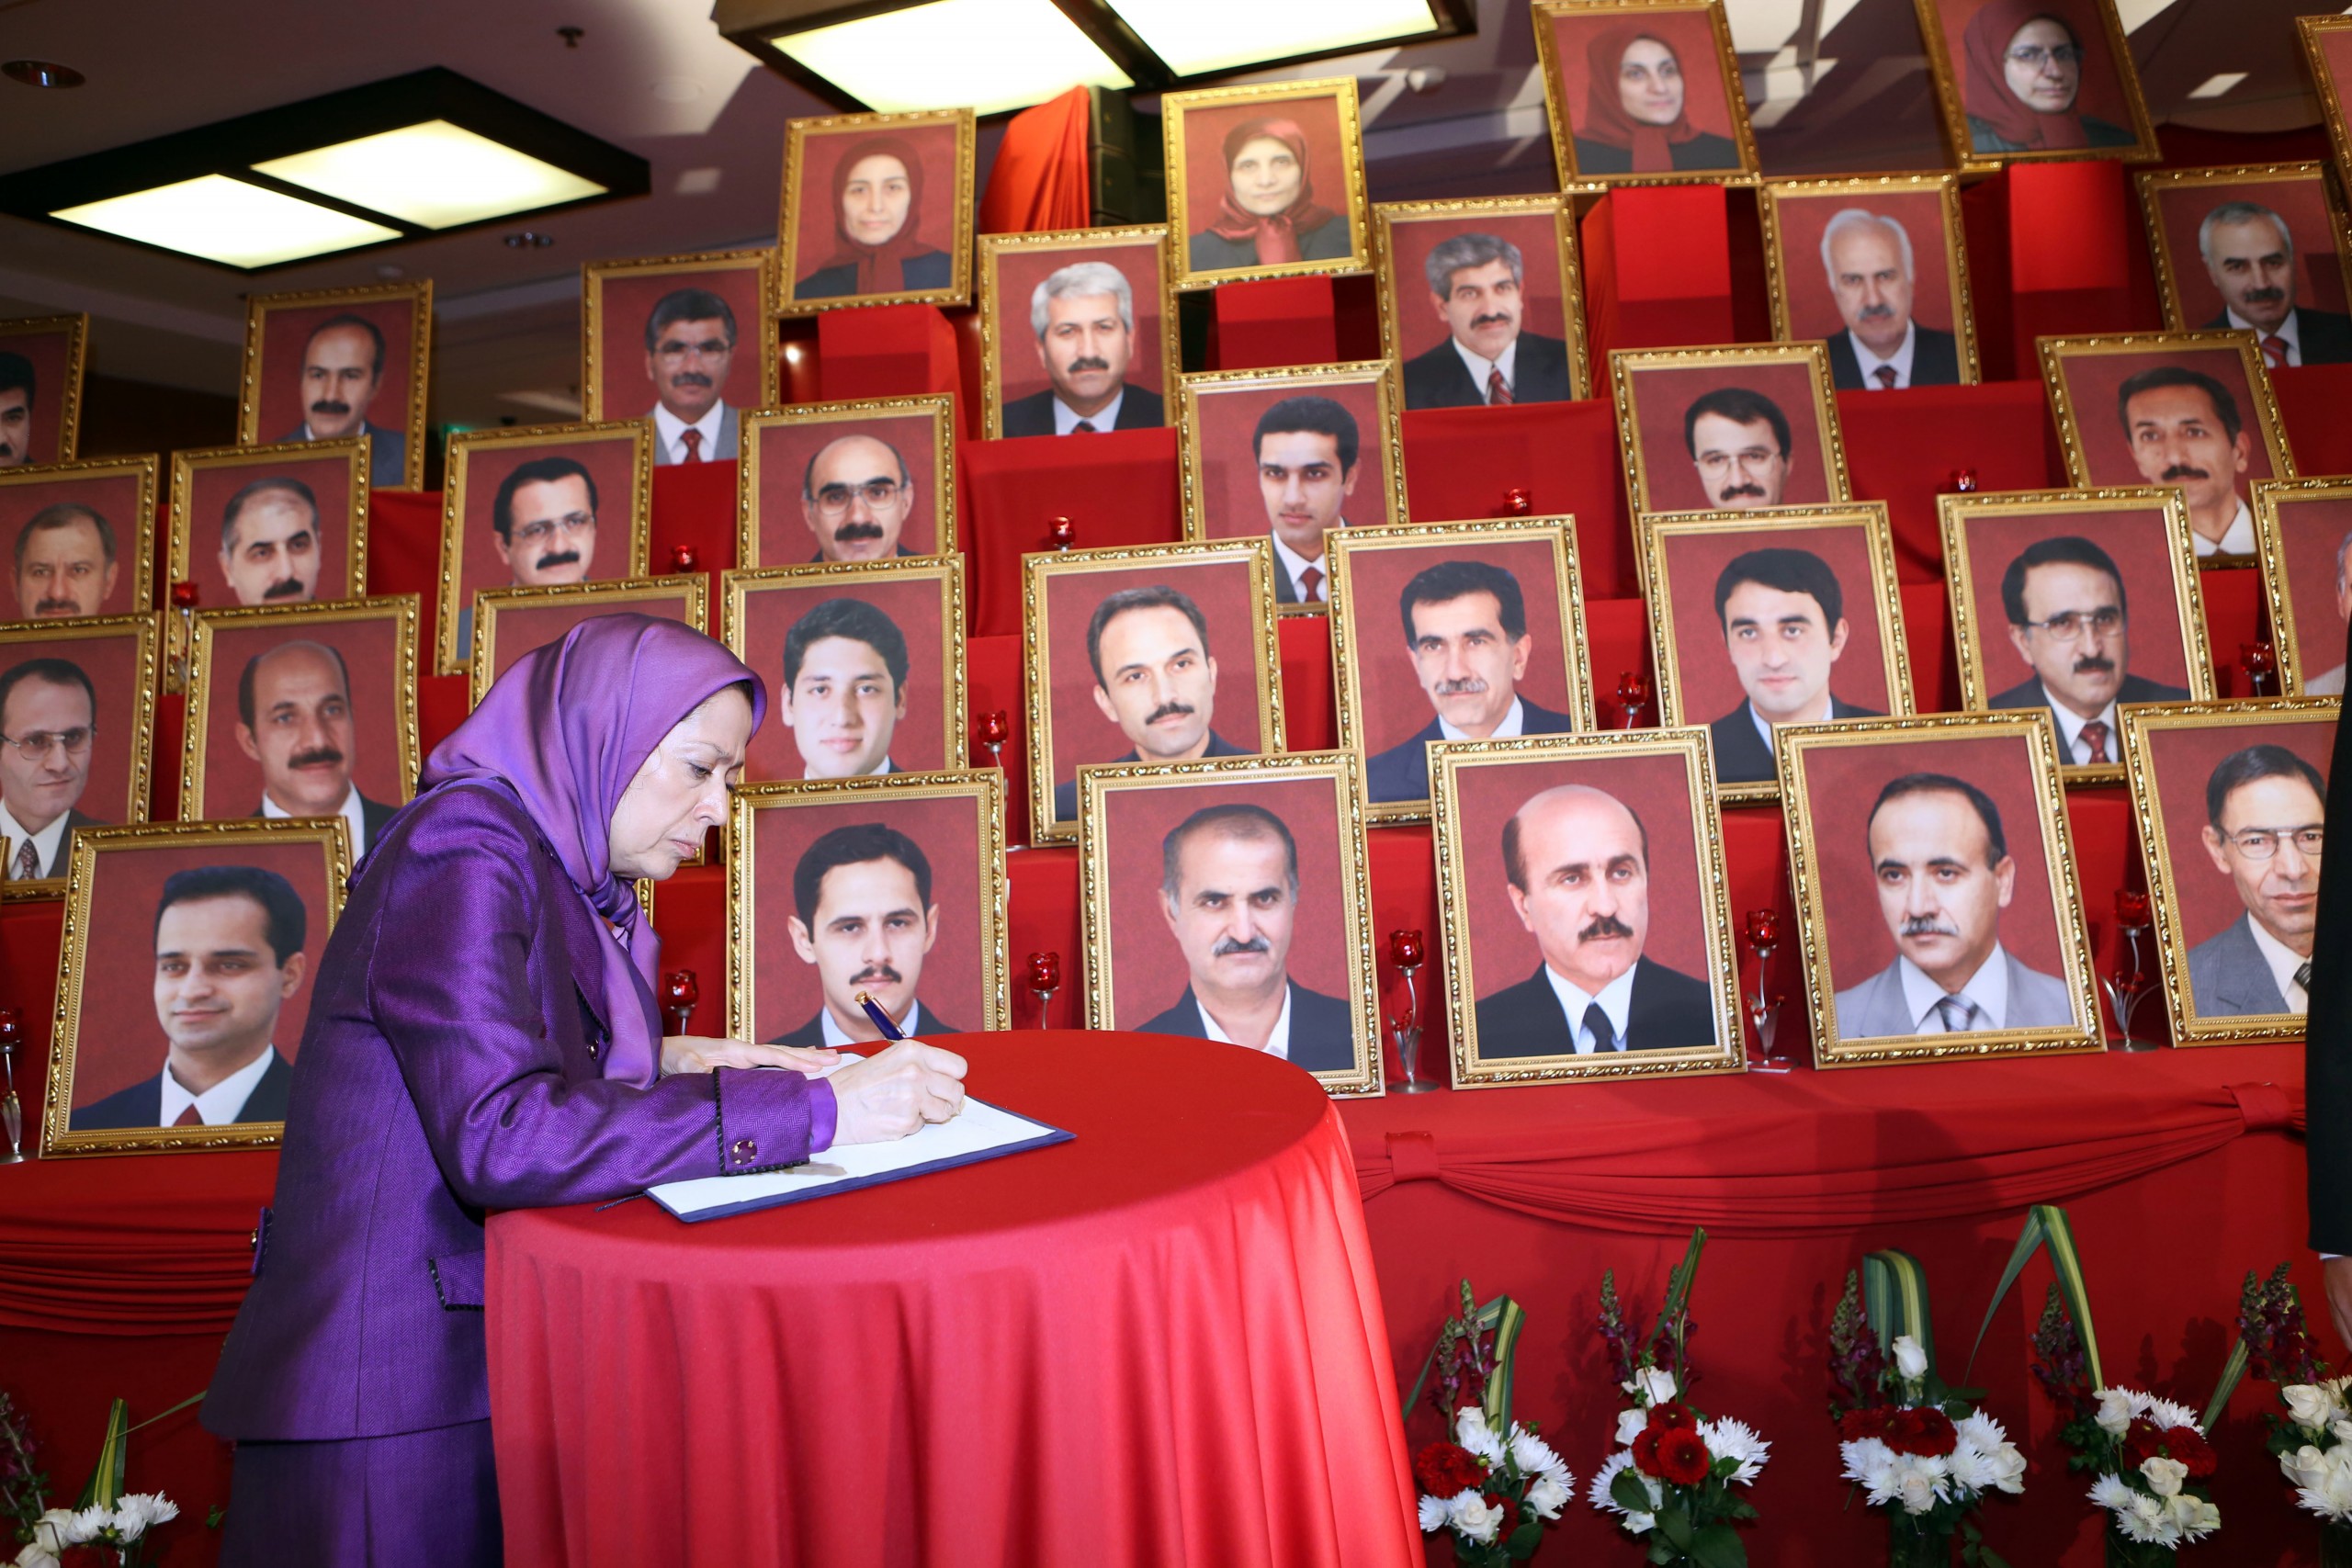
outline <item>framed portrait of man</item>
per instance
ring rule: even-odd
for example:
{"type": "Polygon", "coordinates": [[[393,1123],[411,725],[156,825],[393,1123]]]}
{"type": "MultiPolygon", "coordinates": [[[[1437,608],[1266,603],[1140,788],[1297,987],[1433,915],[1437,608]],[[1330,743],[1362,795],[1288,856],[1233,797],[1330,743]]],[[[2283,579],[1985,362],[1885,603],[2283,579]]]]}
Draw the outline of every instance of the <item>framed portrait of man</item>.
{"type": "Polygon", "coordinates": [[[340,818],[109,826],[77,834],[67,890],[40,1152],[45,1158],[275,1145],[282,1134],[295,1060],[316,989],[317,967],[343,901],[351,859],[340,818]]]}
{"type": "Polygon", "coordinates": [[[721,577],[721,640],[765,682],[770,699],[767,721],[751,739],[743,777],[753,782],[864,777],[956,769],[967,758],[963,559],[949,557],[732,570],[721,577]]]}
{"type": "Polygon", "coordinates": [[[675,620],[700,631],[707,631],[707,591],[705,574],[693,572],[671,576],[484,590],[476,597],[472,652],[465,671],[469,675],[469,707],[479,705],[496,679],[526,652],[560,639],[582,621],[604,615],[628,613],[675,620]]]}
{"type": "Polygon", "coordinates": [[[2215,695],[2201,595],[2178,490],[2134,490],[1986,493],[1940,496],[1942,536],[1963,707],[1975,711],[2045,711],[2056,725],[2058,761],[2071,778],[2121,778],[2121,704],[2208,700],[2215,695]]]}
{"type": "Polygon", "coordinates": [[[800,1047],[870,1047],[882,1036],[857,999],[869,996],[909,1038],[1008,1028],[1006,880],[1002,775],[992,770],[917,772],[742,787],[733,795],[729,859],[729,1029],[735,1037],[800,1047]]]}
{"type": "Polygon", "coordinates": [[[1956,175],[1940,174],[1767,182],[1760,190],[1774,335],[1782,342],[1825,342],[1834,387],[1841,390],[1870,391],[1979,382],[1980,367],[1971,306],[1956,175]]]}
{"type": "Polygon", "coordinates": [[[2038,339],[2044,378],[2073,483],[2078,487],[2177,485],[2185,492],[2194,547],[2199,560],[2250,565],[2256,547],[2249,487],[2261,479],[2295,478],[2293,462],[2253,332],[2220,332],[2038,339]]]}
{"type": "Polygon", "coordinates": [[[951,552],[956,548],[954,399],[945,393],[801,405],[745,415],[738,481],[739,562],[746,567],[866,561],[951,552]]]}
{"type": "Polygon", "coordinates": [[[1317,613],[1328,607],[1329,566],[1323,545],[1331,529],[1402,524],[1407,513],[1394,370],[1384,361],[1291,369],[1193,373],[1181,377],[1179,396],[1183,431],[1184,520],[1187,539],[1268,538],[1273,550],[1275,603],[1287,609],[1317,613]]]}
{"type": "Polygon", "coordinates": [[[1080,902],[1088,971],[1088,1027],[1219,1041],[1280,1056],[1313,1074],[1333,1096],[1380,1096],[1384,1090],[1359,757],[1336,751],[1087,767],[1081,774],[1080,902]]]}
{"type": "Polygon", "coordinates": [[[1705,726],[1716,792],[1725,801],[1770,799],[1779,793],[1775,742],[1780,726],[1905,716],[1912,711],[1912,693],[1890,528],[1883,502],[1644,519],[1641,527],[1651,606],[1650,627],[1661,724],[1705,726]]]}
{"type": "Polygon", "coordinates": [[[195,583],[198,605],[213,607],[302,603],[354,597],[365,592],[369,479],[362,437],[184,451],[174,454],[167,550],[167,580],[195,583]]]}
{"type": "Polygon", "coordinates": [[[2347,258],[2352,258],[2352,228],[2325,165],[2316,162],[2238,167],[2146,170],[2135,175],[2169,329],[2254,331],[2266,368],[2352,361],[2352,313],[2347,313],[2347,258]]]}
{"type": "Polygon", "coordinates": [[[1351,76],[1170,92],[1160,98],[1168,197],[1173,288],[1186,290],[1239,279],[1367,272],[1372,265],[1355,79],[1351,76]]]}
{"type": "Polygon", "coordinates": [[[1820,505],[1849,499],[1848,476],[1825,345],[1807,344],[1612,352],[1611,380],[1631,510],[1634,514],[1820,505]]]}
{"type": "Polygon", "coordinates": [[[1816,1067],[2105,1049],[2069,829],[2047,721],[2031,713],[1888,718],[1849,725],[1792,727],[1779,737],[1783,802],[1816,1067]]]}
{"type": "Polygon", "coordinates": [[[10,550],[11,585],[0,619],[46,620],[141,612],[153,605],[153,536],[158,491],[158,458],[142,456],[0,469],[0,547],[10,550]]]}
{"type": "Polygon", "coordinates": [[[844,115],[787,121],[779,243],[777,314],[804,315],[841,307],[884,303],[969,304],[971,298],[975,118],[967,107],[917,112],[844,115]]]}
{"type": "Polygon", "coordinates": [[[581,390],[585,420],[651,418],[655,466],[737,459],[742,414],[777,402],[778,361],[766,327],[776,265],[774,250],[758,249],[589,264],[582,266],[582,355],[581,390]]]}
{"type": "Polygon", "coordinates": [[[2135,707],[2126,715],[2128,756],[2173,1042],[2179,1046],[2301,1039],[2310,1001],[2327,782],[2341,703],[2326,698],[2135,707]]]}
{"type": "Polygon", "coordinates": [[[2352,166],[2352,136],[2348,136],[2345,110],[2348,84],[2352,84],[2352,19],[2341,15],[2322,13],[2295,18],[2304,58],[2328,131],[2331,150],[2338,168],[2352,166]]]}
{"type": "Polygon", "coordinates": [[[1372,209],[1382,277],[1380,295],[1384,348],[1399,364],[1403,405],[1408,410],[1565,401],[1588,396],[1587,349],[1578,303],[1581,298],[1574,213],[1568,198],[1557,195],[1380,204],[1372,209]]]}
{"type": "Polygon", "coordinates": [[[84,617],[54,625],[21,624],[0,628],[0,838],[6,841],[4,887],[7,897],[56,896],[63,891],[74,838],[82,829],[148,820],[154,718],[161,646],[153,614],[84,617]]]}
{"type": "Polygon", "coordinates": [[[416,696],[419,600],[412,594],[311,604],[200,611],[194,617],[179,810],[181,821],[334,818],[344,819],[355,864],[373,849],[396,811],[411,798],[421,759],[416,696]]]}
{"type": "Polygon", "coordinates": [[[422,490],[424,481],[426,403],[433,312],[433,284],[428,280],[363,288],[252,296],[248,303],[239,416],[239,442],[247,445],[366,438],[369,488],[422,490]]]}
{"type": "Polygon", "coordinates": [[[1732,922],[1714,795],[1702,732],[1687,729],[1446,742],[1430,749],[1454,1088],[1487,1088],[1537,1081],[1743,1071],[1746,1066],[1732,922]]]}
{"type": "Polygon", "coordinates": [[[2347,627],[2352,627],[2352,476],[2259,482],[2252,488],[2267,604],[2281,689],[2289,696],[2339,696],[2345,693],[2347,627]]]}
{"type": "Polygon", "coordinates": [[[437,626],[436,671],[463,673],[474,644],[475,595],[485,590],[604,582],[643,577],[648,570],[652,425],[646,419],[452,433],[447,451],[437,626]]]}
{"type": "Polygon", "coordinates": [[[1229,541],[1034,553],[1024,556],[1024,661],[1032,842],[1070,841],[1078,833],[1080,765],[1113,762],[1166,763],[1276,752],[1283,746],[1278,645],[1271,589],[1272,547],[1262,540],[1229,541]]]}
{"type": "Polygon", "coordinates": [[[86,314],[0,320],[0,475],[25,466],[59,464],[75,459],[88,326],[86,314]]]}
{"type": "Polygon", "coordinates": [[[1563,734],[1592,728],[1591,679],[1572,519],[1553,517],[1353,529],[1332,536],[1331,630],[1340,748],[1364,756],[1368,818],[1374,821],[1426,818],[1430,798],[1428,745],[1434,741],[1563,734]]]}
{"type": "Polygon", "coordinates": [[[1722,6],[1692,0],[1535,0],[1532,11],[1559,179],[1642,184],[1698,180],[1736,185],[1754,175],[1758,164],[1728,24],[1722,6]]]}
{"type": "Polygon", "coordinates": [[[2091,157],[2153,163],[2160,153],[2113,0],[1916,0],[1942,128],[1956,162],[1964,170],[1986,170],[2012,163],[2091,157]]]}
{"type": "Polygon", "coordinates": [[[984,236],[978,242],[984,433],[992,439],[1165,427],[1182,365],[1176,315],[1166,291],[1166,224],[984,236]]]}

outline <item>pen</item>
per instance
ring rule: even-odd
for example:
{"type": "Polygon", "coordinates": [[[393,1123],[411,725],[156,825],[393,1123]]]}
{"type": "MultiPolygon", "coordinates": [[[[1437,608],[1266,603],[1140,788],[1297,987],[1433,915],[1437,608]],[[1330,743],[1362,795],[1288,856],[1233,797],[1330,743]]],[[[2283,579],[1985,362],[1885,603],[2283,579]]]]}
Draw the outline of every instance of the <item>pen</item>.
{"type": "Polygon", "coordinates": [[[880,1032],[884,1040],[891,1042],[902,1041],[907,1038],[883,1009],[864,990],[855,993],[855,999],[880,1032]]]}

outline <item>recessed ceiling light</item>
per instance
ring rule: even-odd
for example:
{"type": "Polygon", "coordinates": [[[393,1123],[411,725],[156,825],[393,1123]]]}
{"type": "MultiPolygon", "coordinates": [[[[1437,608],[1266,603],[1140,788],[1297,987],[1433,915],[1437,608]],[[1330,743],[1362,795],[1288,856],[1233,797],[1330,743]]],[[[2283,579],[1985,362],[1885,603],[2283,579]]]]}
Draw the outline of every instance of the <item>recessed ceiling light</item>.
{"type": "Polygon", "coordinates": [[[922,4],[813,28],[770,34],[769,46],[877,111],[918,111],[952,104],[986,114],[1038,104],[1078,85],[1125,90],[1134,80],[1049,0],[933,0],[922,4]]]}
{"type": "Polygon", "coordinates": [[[257,164],[255,172],[435,231],[605,195],[605,186],[462,128],[436,119],[257,164]]]}
{"type": "Polygon", "coordinates": [[[557,243],[552,235],[538,231],[526,230],[508,233],[503,237],[503,243],[509,248],[521,249],[548,248],[557,243]]]}
{"type": "Polygon", "coordinates": [[[213,175],[56,210],[48,215],[62,221],[239,267],[254,268],[400,238],[398,230],[222,175],[213,175]]]}
{"type": "Polygon", "coordinates": [[[58,63],[27,59],[0,62],[0,73],[22,84],[41,88],[72,88],[83,85],[86,79],[83,73],[72,67],[58,63]]]}
{"type": "Polygon", "coordinates": [[[1152,51],[1180,76],[1191,76],[1284,59],[1435,34],[1442,27],[1428,0],[1106,0],[1152,51]]]}

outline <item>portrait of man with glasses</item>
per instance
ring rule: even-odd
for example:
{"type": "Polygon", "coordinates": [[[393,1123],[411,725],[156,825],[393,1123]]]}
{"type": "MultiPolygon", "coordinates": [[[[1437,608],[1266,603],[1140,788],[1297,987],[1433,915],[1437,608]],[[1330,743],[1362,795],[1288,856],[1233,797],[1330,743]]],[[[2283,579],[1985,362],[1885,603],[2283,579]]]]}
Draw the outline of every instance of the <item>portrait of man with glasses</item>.
{"type": "Polygon", "coordinates": [[[515,586],[573,583],[589,579],[597,544],[597,488],[587,469],[573,458],[557,456],[535,459],[519,465],[501,484],[494,501],[492,520],[498,555],[515,586]]]}
{"type": "Polygon", "coordinates": [[[2191,692],[2130,672],[2129,600],[2114,559],[2093,540],[2072,535],[2037,540],[2013,558],[2002,576],[2001,592],[2011,643],[2035,673],[1993,696],[1988,705],[1997,710],[2048,706],[2057,722],[2062,762],[2072,765],[2120,763],[2123,760],[2118,704],[2189,700],[2191,692]]]}
{"type": "Polygon", "coordinates": [[[2263,742],[2231,752],[2213,769],[2206,786],[2207,822],[2200,836],[2215,872],[2229,879],[2244,908],[2236,920],[2188,951],[2188,965],[2196,1011],[2200,1018],[2306,1012],[2308,1009],[2324,829],[2324,778],[2313,765],[2283,746],[2263,742]]]}
{"type": "Polygon", "coordinates": [[[702,288],[685,288],[664,296],[650,311],[644,332],[646,371],[657,399],[650,415],[655,422],[654,462],[659,466],[736,458],[739,448],[739,412],[723,399],[738,339],[737,322],[731,308],[720,297],[702,288]]]}
{"type": "Polygon", "coordinates": [[[808,462],[801,490],[802,513],[818,547],[813,561],[865,561],[914,554],[900,542],[901,532],[916,501],[916,485],[903,456],[893,446],[871,435],[854,434],[839,437],[820,449],[808,462]]]}
{"type": "Polygon", "coordinates": [[[71,829],[100,820],[76,808],[88,785],[96,723],[95,686],[81,666],[58,657],[38,657],[19,662],[0,674],[0,832],[8,842],[6,880],[19,882],[64,875],[71,829]]]}

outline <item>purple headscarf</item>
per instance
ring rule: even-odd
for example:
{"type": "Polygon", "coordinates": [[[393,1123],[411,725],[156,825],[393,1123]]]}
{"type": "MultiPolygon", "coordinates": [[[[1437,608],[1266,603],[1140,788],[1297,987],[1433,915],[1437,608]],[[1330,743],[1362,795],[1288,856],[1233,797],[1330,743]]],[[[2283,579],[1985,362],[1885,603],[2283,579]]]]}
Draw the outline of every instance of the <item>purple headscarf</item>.
{"type": "Polygon", "coordinates": [[[661,944],[641,919],[633,882],[615,877],[609,861],[609,825],[626,789],[663,737],[705,699],[733,684],[751,682],[754,730],[765,713],[764,689],[755,673],[716,641],[679,623],[633,613],[587,618],[560,639],[527,653],[495,682],[473,713],[432,752],[419,780],[426,792],[467,781],[496,780],[514,789],[605,931],[601,1010],[614,1032],[604,1076],[650,1084],[658,1076],[662,1026],[655,998],[661,944]]]}

